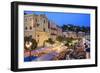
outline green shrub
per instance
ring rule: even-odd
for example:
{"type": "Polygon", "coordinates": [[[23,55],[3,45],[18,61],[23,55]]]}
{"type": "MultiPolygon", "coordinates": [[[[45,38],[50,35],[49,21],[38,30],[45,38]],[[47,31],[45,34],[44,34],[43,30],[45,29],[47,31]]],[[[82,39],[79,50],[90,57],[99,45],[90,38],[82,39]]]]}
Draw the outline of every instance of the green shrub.
{"type": "Polygon", "coordinates": [[[55,43],[50,37],[49,39],[44,42],[46,42],[50,44],[54,44],[55,43]]]}
{"type": "Polygon", "coordinates": [[[58,40],[56,41],[63,42],[65,38],[61,36],[59,36],[55,39],[58,40]]]}

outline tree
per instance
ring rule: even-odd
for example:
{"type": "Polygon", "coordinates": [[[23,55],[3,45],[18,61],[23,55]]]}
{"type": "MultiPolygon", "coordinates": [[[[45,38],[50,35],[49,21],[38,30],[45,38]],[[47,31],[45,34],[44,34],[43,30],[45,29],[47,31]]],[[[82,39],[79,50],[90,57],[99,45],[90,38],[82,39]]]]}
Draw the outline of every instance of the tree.
{"type": "Polygon", "coordinates": [[[68,26],[64,24],[62,27],[63,32],[64,31],[68,30],[68,26]]]}
{"type": "Polygon", "coordinates": [[[76,26],[72,24],[67,24],[66,26],[65,23],[62,27],[63,32],[64,31],[69,30],[70,31],[74,31],[79,30],[79,26],[76,26]]]}
{"type": "Polygon", "coordinates": [[[54,44],[55,43],[51,38],[47,38],[49,39],[44,42],[47,42],[51,44],[54,44]]]}
{"type": "Polygon", "coordinates": [[[90,33],[90,27],[88,26],[82,26],[81,29],[81,31],[86,33],[90,33]]]}
{"type": "Polygon", "coordinates": [[[24,46],[26,50],[32,50],[37,48],[37,43],[35,39],[31,39],[33,38],[30,36],[28,37],[24,37],[24,46]],[[32,46],[31,44],[29,49],[26,45],[25,47],[25,45],[27,41],[27,44],[32,43],[32,46]]]}
{"type": "Polygon", "coordinates": [[[57,41],[62,42],[64,41],[64,37],[60,36],[59,35],[56,39],[57,41]]]}
{"type": "Polygon", "coordinates": [[[75,31],[78,38],[78,32],[81,31],[81,27],[77,26],[76,27],[75,31]]]}
{"type": "Polygon", "coordinates": [[[69,47],[70,48],[73,46],[69,44],[72,43],[73,39],[74,38],[67,38],[65,39],[66,41],[65,46],[69,47]]]}
{"type": "Polygon", "coordinates": [[[37,48],[37,43],[35,39],[32,39],[32,36],[28,36],[30,37],[24,37],[24,47],[26,51],[27,49],[30,53],[30,57],[29,55],[30,61],[32,60],[31,56],[32,58],[31,52],[32,50],[37,48]],[[27,45],[28,45],[28,46],[27,47],[27,45]]]}

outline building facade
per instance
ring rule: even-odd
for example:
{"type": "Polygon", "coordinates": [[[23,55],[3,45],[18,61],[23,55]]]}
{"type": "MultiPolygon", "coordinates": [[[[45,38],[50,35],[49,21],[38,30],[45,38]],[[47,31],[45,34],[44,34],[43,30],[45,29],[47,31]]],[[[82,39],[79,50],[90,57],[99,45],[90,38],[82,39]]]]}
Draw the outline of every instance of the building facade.
{"type": "Polygon", "coordinates": [[[34,14],[25,14],[24,17],[24,36],[27,37],[31,36],[33,40],[34,38],[38,44],[38,47],[42,47],[44,44],[45,40],[48,40],[50,37],[54,42],[58,36],[60,36],[68,38],[72,38],[83,37],[85,35],[84,32],[80,32],[77,34],[76,32],[72,31],[64,31],[63,33],[62,28],[52,21],[48,19],[46,15],[42,14],[38,15],[34,14]]]}
{"type": "Polygon", "coordinates": [[[29,36],[33,36],[31,37],[35,39],[36,35],[35,37],[35,31],[36,27],[35,29],[36,25],[36,15],[31,14],[29,15],[24,15],[24,36],[28,37],[29,36]]]}
{"type": "Polygon", "coordinates": [[[49,21],[49,28],[50,38],[53,40],[55,40],[57,36],[57,27],[55,23],[51,21],[49,21]]]}
{"type": "Polygon", "coordinates": [[[73,31],[65,31],[64,33],[63,31],[63,36],[67,38],[77,38],[77,33],[73,31]]]}
{"type": "Polygon", "coordinates": [[[38,45],[38,47],[44,46],[43,45],[44,41],[47,40],[48,40],[49,36],[50,36],[48,26],[48,20],[45,15],[39,15],[31,14],[28,14],[24,15],[24,36],[27,37],[32,36],[32,39],[35,39],[37,41],[38,45]]]}

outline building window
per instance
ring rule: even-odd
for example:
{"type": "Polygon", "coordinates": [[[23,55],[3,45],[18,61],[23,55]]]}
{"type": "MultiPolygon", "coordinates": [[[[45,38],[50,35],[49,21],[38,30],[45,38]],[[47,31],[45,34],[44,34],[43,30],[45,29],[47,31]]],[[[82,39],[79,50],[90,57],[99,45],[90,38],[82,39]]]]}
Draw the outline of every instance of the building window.
{"type": "Polygon", "coordinates": [[[36,36],[39,37],[39,35],[36,36]]]}
{"type": "Polygon", "coordinates": [[[30,30],[32,30],[32,27],[30,25],[30,30]]]}
{"type": "Polygon", "coordinates": [[[32,38],[32,35],[28,36],[31,38],[32,38]]]}
{"type": "Polygon", "coordinates": [[[39,42],[39,40],[36,41],[39,42]]]}
{"type": "Polygon", "coordinates": [[[43,30],[45,33],[45,28],[43,30]]]}
{"type": "Polygon", "coordinates": [[[25,27],[25,30],[27,30],[27,27],[25,27]]]}
{"type": "Polygon", "coordinates": [[[45,25],[45,21],[44,19],[44,23],[45,25]]]}
{"type": "Polygon", "coordinates": [[[37,24],[37,26],[38,28],[40,24],[37,24]]]}
{"type": "Polygon", "coordinates": [[[50,22],[48,20],[48,28],[50,28],[50,22]]]}
{"type": "Polygon", "coordinates": [[[51,33],[51,35],[57,35],[55,33],[51,33]]]}
{"type": "Polygon", "coordinates": [[[34,20],[37,22],[37,19],[34,20]]]}

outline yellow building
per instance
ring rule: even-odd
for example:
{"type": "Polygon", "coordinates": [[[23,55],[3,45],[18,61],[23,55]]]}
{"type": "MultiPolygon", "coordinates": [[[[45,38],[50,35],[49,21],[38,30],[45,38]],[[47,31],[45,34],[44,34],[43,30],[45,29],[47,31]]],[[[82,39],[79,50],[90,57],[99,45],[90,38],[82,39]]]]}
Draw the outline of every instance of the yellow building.
{"type": "Polygon", "coordinates": [[[43,46],[45,40],[49,40],[48,39],[50,35],[48,27],[48,20],[45,15],[39,15],[31,14],[28,14],[24,15],[24,36],[27,37],[32,36],[32,38],[36,40],[38,44],[38,48],[39,47],[43,46]]]}
{"type": "Polygon", "coordinates": [[[55,25],[57,24],[52,21],[48,20],[47,16],[42,14],[38,15],[34,14],[25,14],[24,17],[24,36],[27,37],[32,36],[32,39],[35,39],[37,41],[38,45],[38,47],[42,47],[44,44],[45,40],[48,40],[50,37],[54,42],[56,40],[57,36],[63,36],[62,31],[62,30],[59,26],[55,25]]]}
{"type": "Polygon", "coordinates": [[[48,40],[50,34],[49,33],[40,31],[41,32],[37,31],[36,32],[36,40],[38,44],[38,47],[42,47],[44,44],[46,40],[48,40]]]}
{"type": "Polygon", "coordinates": [[[35,35],[36,23],[36,15],[30,14],[26,15],[24,15],[24,36],[28,37],[31,36],[33,36],[31,37],[35,39],[35,35]]]}
{"type": "Polygon", "coordinates": [[[36,32],[36,40],[38,44],[39,47],[43,46],[45,42],[46,39],[47,41],[50,35],[48,25],[48,20],[46,16],[42,14],[37,16],[37,19],[38,23],[37,21],[36,32]]]}

